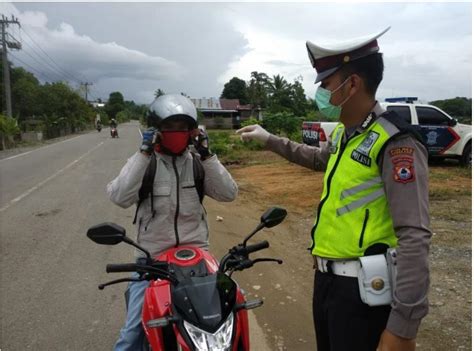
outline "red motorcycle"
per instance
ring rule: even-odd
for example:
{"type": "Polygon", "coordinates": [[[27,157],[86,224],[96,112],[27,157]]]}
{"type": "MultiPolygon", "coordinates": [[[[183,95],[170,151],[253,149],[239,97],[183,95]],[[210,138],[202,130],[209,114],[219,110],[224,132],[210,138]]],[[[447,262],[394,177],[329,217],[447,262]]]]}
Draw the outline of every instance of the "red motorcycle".
{"type": "Polygon", "coordinates": [[[282,263],[280,259],[264,258],[250,259],[249,254],[269,247],[268,240],[251,245],[247,245],[248,240],[263,228],[270,228],[282,222],[286,216],[286,210],[281,208],[271,208],[262,215],[261,222],[253,232],[240,244],[231,248],[219,263],[208,251],[196,247],[186,246],[171,248],[158,257],[152,258],[150,253],[125,235],[125,229],[113,223],[103,223],[90,228],[87,233],[88,238],[99,244],[112,245],[124,242],[133,246],[144,252],[146,256],[135,263],[119,264],[107,264],[106,272],[139,272],[140,278],[122,278],[99,285],[101,291],[106,286],[122,282],[147,280],[151,281],[145,293],[142,315],[142,324],[147,338],[144,350],[164,351],[248,351],[250,348],[247,310],[259,307],[264,303],[260,299],[247,301],[242,291],[231,277],[233,272],[249,268],[258,262],[273,262],[282,263]]]}
{"type": "Polygon", "coordinates": [[[110,134],[111,132],[111,137],[114,138],[118,138],[118,132],[116,127],[111,127],[110,134]]]}

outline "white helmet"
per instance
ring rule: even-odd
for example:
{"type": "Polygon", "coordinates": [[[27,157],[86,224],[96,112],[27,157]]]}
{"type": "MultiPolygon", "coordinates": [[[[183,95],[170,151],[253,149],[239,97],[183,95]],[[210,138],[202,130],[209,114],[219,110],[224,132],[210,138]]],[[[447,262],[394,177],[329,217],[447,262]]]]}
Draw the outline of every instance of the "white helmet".
{"type": "Polygon", "coordinates": [[[182,117],[188,122],[190,130],[197,128],[197,112],[196,108],[190,99],[180,94],[166,94],[160,96],[153,101],[149,107],[147,115],[148,127],[154,126],[152,127],[160,128],[162,122],[167,119],[173,117],[182,117]]]}

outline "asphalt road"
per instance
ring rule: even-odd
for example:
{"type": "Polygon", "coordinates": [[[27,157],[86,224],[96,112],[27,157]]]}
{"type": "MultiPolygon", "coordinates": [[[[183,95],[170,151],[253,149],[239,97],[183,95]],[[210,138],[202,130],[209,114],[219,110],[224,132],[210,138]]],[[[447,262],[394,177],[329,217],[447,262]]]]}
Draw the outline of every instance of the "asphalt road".
{"type": "MultiPolygon", "coordinates": [[[[136,236],[132,224],[134,207],[124,210],[108,201],[105,191],[106,184],[117,175],[129,156],[135,152],[140,142],[140,136],[137,123],[119,125],[120,139],[111,139],[106,128],[100,133],[92,132],[0,160],[0,327],[0,350],[5,351],[28,350],[111,350],[124,320],[124,306],[123,293],[126,285],[117,285],[100,292],[97,288],[98,283],[119,277],[105,274],[105,263],[132,262],[134,249],[126,245],[111,246],[100,246],[87,239],[85,233],[90,226],[107,221],[114,222],[124,226],[131,237],[136,236]]],[[[262,328],[258,325],[252,312],[250,318],[253,350],[269,350],[262,328]]],[[[212,234],[216,239],[216,245],[221,253],[232,244],[226,237],[212,234]]],[[[211,217],[215,212],[213,202],[206,202],[211,217]]]]}

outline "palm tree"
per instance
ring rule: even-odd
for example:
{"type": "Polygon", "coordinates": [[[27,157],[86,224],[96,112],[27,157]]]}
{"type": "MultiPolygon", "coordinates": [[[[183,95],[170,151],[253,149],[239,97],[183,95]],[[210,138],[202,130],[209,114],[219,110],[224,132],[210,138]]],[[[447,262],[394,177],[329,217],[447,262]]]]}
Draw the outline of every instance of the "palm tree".
{"type": "Polygon", "coordinates": [[[286,110],[291,108],[292,102],[291,94],[292,86],[284,78],[284,77],[278,74],[279,75],[274,75],[272,79],[269,83],[270,101],[270,110],[279,111],[286,110]]]}
{"type": "Polygon", "coordinates": [[[283,76],[282,76],[278,75],[274,75],[272,80],[270,80],[269,84],[269,88],[270,92],[273,96],[278,95],[282,93],[287,93],[289,90],[290,86],[283,76]]]}
{"type": "Polygon", "coordinates": [[[163,90],[159,89],[158,88],[155,92],[155,98],[159,98],[158,97],[166,94],[165,93],[163,90]]]}

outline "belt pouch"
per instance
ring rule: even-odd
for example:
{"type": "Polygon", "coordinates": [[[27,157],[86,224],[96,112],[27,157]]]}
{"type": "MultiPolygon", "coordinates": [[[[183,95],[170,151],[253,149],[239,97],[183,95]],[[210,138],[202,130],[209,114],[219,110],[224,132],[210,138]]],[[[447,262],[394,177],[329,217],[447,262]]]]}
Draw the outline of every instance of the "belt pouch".
{"type": "Polygon", "coordinates": [[[392,291],[389,276],[389,272],[385,255],[383,254],[361,257],[359,259],[361,266],[358,276],[359,289],[362,302],[370,306],[376,306],[387,305],[392,302],[392,291]]]}

